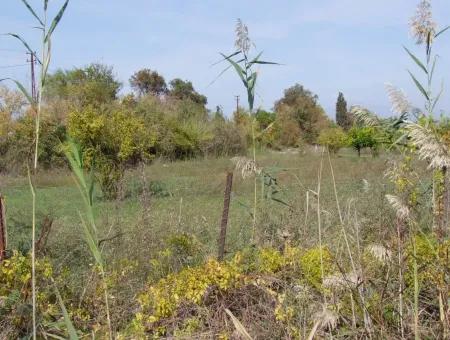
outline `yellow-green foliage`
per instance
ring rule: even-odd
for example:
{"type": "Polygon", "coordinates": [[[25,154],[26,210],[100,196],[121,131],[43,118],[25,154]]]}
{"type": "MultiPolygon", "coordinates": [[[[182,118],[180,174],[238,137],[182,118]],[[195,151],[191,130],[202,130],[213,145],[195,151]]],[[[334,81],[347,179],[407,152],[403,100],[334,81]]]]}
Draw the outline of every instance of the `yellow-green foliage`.
{"type": "MultiPolygon", "coordinates": [[[[29,256],[24,256],[15,251],[11,258],[5,260],[0,263],[0,320],[4,320],[3,326],[9,324],[14,325],[17,332],[16,336],[19,336],[21,331],[26,328],[31,316],[31,311],[28,307],[29,302],[27,299],[31,299],[31,260],[29,256]]],[[[44,259],[39,259],[36,263],[36,273],[38,287],[40,287],[37,295],[37,299],[40,314],[39,317],[42,323],[42,327],[56,316],[60,316],[60,310],[58,304],[50,297],[54,295],[50,285],[50,279],[53,272],[52,267],[49,261],[44,259]]]]}
{"type": "Polygon", "coordinates": [[[142,118],[131,112],[127,112],[113,109],[109,112],[102,112],[92,107],[88,107],[80,111],[72,112],[69,117],[68,126],[69,135],[82,145],[83,153],[83,158],[86,162],[86,166],[89,167],[94,163],[96,168],[100,171],[100,181],[104,194],[110,198],[114,198],[117,194],[119,184],[122,178],[126,165],[142,159],[147,159],[151,157],[151,150],[155,143],[156,135],[146,127],[142,118]]]}
{"type": "MultiPolygon", "coordinates": [[[[0,267],[0,296],[5,296],[13,290],[16,289],[21,289],[24,285],[28,284],[31,277],[31,265],[30,258],[22,255],[15,251],[12,257],[1,262],[0,267]]],[[[36,271],[45,279],[49,279],[52,274],[52,268],[50,264],[47,260],[38,260],[36,263],[36,271]]]]}
{"type": "Polygon", "coordinates": [[[143,331],[151,328],[153,324],[162,318],[170,317],[184,303],[191,303],[200,305],[208,289],[217,289],[223,291],[235,287],[239,284],[241,276],[241,271],[239,267],[239,258],[237,257],[232,261],[221,263],[214,260],[209,260],[204,266],[193,268],[187,268],[176,274],[172,274],[161,280],[156,284],[149,287],[139,298],[141,310],[136,316],[133,325],[135,329],[143,331]]]}
{"type": "Polygon", "coordinates": [[[447,257],[450,250],[450,241],[444,242],[440,246],[433,236],[417,235],[411,241],[406,249],[407,263],[407,271],[405,275],[405,278],[407,286],[412,289],[414,286],[414,257],[413,242],[415,242],[416,252],[416,258],[418,269],[418,282],[421,290],[433,288],[444,287],[446,284],[445,280],[446,270],[448,271],[448,259],[447,257]]]}
{"type": "Polygon", "coordinates": [[[325,247],[320,248],[319,247],[308,250],[301,258],[300,261],[303,274],[307,282],[314,287],[319,288],[321,287],[322,279],[322,262],[323,264],[323,275],[326,276],[333,272],[333,260],[331,252],[325,247]]]}
{"type": "Polygon", "coordinates": [[[335,127],[331,128],[328,128],[321,131],[318,138],[318,144],[328,147],[329,151],[335,153],[340,149],[348,144],[348,138],[345,132],[339,127],[335,127]]]}
{"type": "Polygon", "coordinates": [[[116,160],[120,162],[125,162],[134,157],[146,155],[155,142],[155,138],[150,131],[147,130],[142,119],[132,113],[119,110],[111,112],[99,112],[91,106],[81,111],[71,113],[69,117],[68,128],[69,135],[81,143],[87,156],[105,157],[116,160]]]}
{"type": "MultiPolygon", "coordinates": [[[[160,280],[155,284],[149,284],[148,288],[138,297],[140,309],[130,327],[130,334],[144,334],[149,332],[155,335],[164,335],[166,331],[164,320],[174,317],[179,309],[186,306],[206,306],[212,296],[219,297],[231,290],[239,289],[254,285],[265,291],[276,300],[273,312],[277,321],[289,323],[295,313],[294,308],[287,301],[283,290],[279,291],[279,287],[272,287],[273,280],[267,280],[267,275],[285,279],[295,282],[305,278],[306,283],[315,287],[319,287],[321,282],[320,256],[322,252],[325,276],[332,272],[332,255],[328,249],[314,248],[305,252],[298,248],[287,245],[283,252],[272,248],[262,248],[244,254],[238,253],[231,261],[221,262],[210,260],[201,266],[190,268],[186,268],[177,273],[171,274],[160,280]]],[[[186,327],[182,326],[177,328],[181,335],[187,327],[191,331],[203,323],[199,319],[193,318],[189,328],[186,324],[189,320],[184,320],[186,327]]]]}

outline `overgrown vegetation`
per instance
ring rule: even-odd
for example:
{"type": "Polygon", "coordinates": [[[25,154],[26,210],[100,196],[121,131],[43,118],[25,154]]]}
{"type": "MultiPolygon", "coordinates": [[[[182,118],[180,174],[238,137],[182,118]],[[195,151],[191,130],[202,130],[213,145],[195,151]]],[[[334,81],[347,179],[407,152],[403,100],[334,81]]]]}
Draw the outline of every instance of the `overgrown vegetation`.
{"type": "MultiPolygon", "coordinates": [[[[433,20],[430,1],[422,0],[411,22],[413,36],[425,52],[423,60],[405,48],[407,54],[427,82],[411,71],[411,79],[424,99],[423,108],[414,108],[402,91],[391,85],[386,86],[394,117],[384,119],[358,105],[349,109],[341,92],[336,103],[336,124],[329,119],[315,94],[298,83],[286,90],[270,112],[256,106],[257,65],[274,64],[260,59],[261,53],[251,57],[252,44],[246,24],[237,21],[235,52],[222,58],[237,73],[247,92],[248,109],[239,107],[229,117],[218,107],[214,113],[207,110],[207,97],[197,92],[190,81],[177,78],[167,82],[159,72],[147,68],[137,71],[129,80],[134,93],[119,95],[121,85],[110,66],[94,64],[46,75],[51,52],[49,39],[67,6],[66,1],[50,28],[25,0],[25,4],[44,30],[40,97],[33,99],[19,82],[17,90],[0,86],[0,174],[2,194],[6,196],[9,249],[0,264],[0,338],[102,338],[117,339],[171,338],[264,339],[369,338],[377,339],[444,338],[450,337],[449,189],[450,143],[449,120],[434,115],[441,93],[435,94],[433,84],[439,66],[433,50],[448,28],[438,29],[433,20]],[[225,174],[234,173],[224,261],[216,259],[225,174]]],[[[48,1],[42,3],[46,14],[48,1]]]]}

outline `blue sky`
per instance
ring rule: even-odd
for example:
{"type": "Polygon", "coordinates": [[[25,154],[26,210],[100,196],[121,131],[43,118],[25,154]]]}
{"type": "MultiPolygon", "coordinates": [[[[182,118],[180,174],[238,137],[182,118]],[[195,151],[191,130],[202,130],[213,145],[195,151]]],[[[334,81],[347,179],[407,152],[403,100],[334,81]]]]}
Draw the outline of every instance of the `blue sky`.
{"type": "MultiPolygon", "coordinates": [[[[123,92],[129,91],[128,80],[133,71],[146,67],[157,70],[168,80],[176,77],[191,80],[198,91],[207,95],[210,109],[220,104],[228,115],[233,110],[235,94],[246,98],[240,82],[231,70],[213,84],[209,85],[221,70],[223,66],[210,66],[219,59],[218,52],[233,52],[235,22],[239,17],[248,25],[251,37],[258,50],[263,50],[265,59],[281,62],[283,66],[261,67],[257,90],[258,96],[256,105],[270,109],[286,88],[296,83],[300,83],[318,95],[320,102],[330,116],[334,118],[336,97],[339,91],[343,92],[349,104],[363,105],[384,116],[389,115],[390,105],[384,90],[384,83],[389,82],[403,89],[418,107],[422,102],[405,69],[415,67],[403,50],[402,44],[422,54],[409,35],[408,23],[418,1],[412,0],[295,0],[239,0],[220,1],[192,0],[130,0],[126,1],[108,0],[71,0],[65,16],[53,39],[54,52],[51,70],[85,65],[91,62],[100,62],[112,65],[119,79],[124,83],[123,92]]],[[[37,31],[33,27],[33,18],[27,11],[20,0],[2,0],[0,15],[0,32],[18,32],[36,45],[38,41],[37,31]]],[[[28,82],[30,78],[28,66],[4,67],[25,64],[25,52],[19,42],[0,35],[0,78],[11,76],[28,82]]],[[[441,56],[437,75],[438,88],[442,79],[450,81],[450,33],[436,44],[435,51],[441,56]]],[[[434,0],[435,20],[442,26],[450,23],[450,2],[446,0],[434,0]]],[[[450,112],[450,97],[446,91],[440,105],[440,110],[450,112]]],[[[62,5],[62,0],[50,0],[51,7],[55,9],[62,5]]],[[[37,8],[41,7],[42,0],[28,0],[37,8]]]]}

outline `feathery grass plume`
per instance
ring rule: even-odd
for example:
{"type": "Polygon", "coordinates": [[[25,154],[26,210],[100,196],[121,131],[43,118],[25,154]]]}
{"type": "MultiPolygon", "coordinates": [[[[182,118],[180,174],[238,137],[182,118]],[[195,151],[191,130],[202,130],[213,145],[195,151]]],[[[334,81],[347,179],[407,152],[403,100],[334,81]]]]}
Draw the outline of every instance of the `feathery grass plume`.
{"type": "Polygon", "coordinates": [[[371,187],[370,182],[366,179],[362,179],[362,188],[363,192],[367,193],[369,192],[371,187]]]}
{"type": "Polygon", "coordinates": [[[388,194],[388,195],[385,196],[388,201],[391,205],[392,207],[395,211],[398,218],[402,220],[406,220],[409,218],[410,214],[410,210],[398,196],[388,194]]]}
{"type": "Polygon", "coordinates": [[[412,144],[418,149],[417,152],[420,159],[428,161],[430,169],[441,169],[445,167],[450,167],[450,152],[447,146],[435,132],[428,128],[415,123],[408,122],[405,127],[412,144]]]}
{"type": "Polygon", "coordinates": [[[361,276],[357,272],[353,271],[346,274],[338,273],[330,275],[325,277],[323,281],[323,287],[333,290],[338,290],[348,288],[356,288],[361,282],[361,276]]]}
{"type": "Polygon", "coordinates": [[[367,109],[361,106],[357,105],[351,107],[350,112],[353,114],[357,121],[365,125],[365,126],[374,127],[380,126],[380,121],[378,117],[373,113],[367,109]]]}
{"type": "Polygon", "coordinates": [[[234,157],[230,160],[235,164],[235,167],[236,171],[240,171],[241,173],[242,178],[245,179],[253,175],[260,175],[262,171],[262,169],[258,167],[258,166],[254,160],[246,157],[234,157]]]}
{"type": "Polygon", "coordinates": [[[388,249],[382,245],[376,244],[371,244],[373,245],[369,245],[366,249],[371,255],[379,261],[383,263],[386,263],[390,261],[392,257],[392,252],[388,249]]]}
{"type": "Polygon", "coordinates": [[[248,27],[244,24],[240,18],[239,19],[238,17],[235,31],[236,33],[236,37],[235,44],[236,50],[241,51],[245,54],[248,54],[252,44],[250,37],[249,39],[249,34],[248,27]]]}
{"type": "Polygon", "coordinates": [[[319,327],[323,329],[333,330],[336,329],[338,323],[339,317],[337,313],[323,306],[322,311],[318,312],[314,315],[314,318],[315,322],[319,323],[319,327]]]}
{"type": "Polygon", "coordinates": [[[406,95],[403,90],[397,88],[391,84],[386,82],[385,86],[389,99],[392,105],[391,111],[396,114],[400,116],[410,112],[412,107],[408,100],[406,95]]]}
{"type": "Polygon", "coordinates": [[[436,29],[436,22],[434,22],[432,12],[432,6],[430,0],[423,0],[418,4],[415,15],[411,18],[410,23],[410,32],[412,36],[416,39],[416,44],[421,45],[425,43],[431,43],[431,42],[435,35],[436,29]],[[427,40],[430,39],[430,41],[427,40]]]}

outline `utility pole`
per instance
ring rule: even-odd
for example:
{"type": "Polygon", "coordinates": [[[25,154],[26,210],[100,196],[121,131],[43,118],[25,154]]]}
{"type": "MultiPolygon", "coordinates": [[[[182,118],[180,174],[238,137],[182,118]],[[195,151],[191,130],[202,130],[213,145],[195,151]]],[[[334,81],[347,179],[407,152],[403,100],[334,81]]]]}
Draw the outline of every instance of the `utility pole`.
{"type": "Polygon", "coordinates": [[[36,84],[35,73],[35,65],[36,61],[35,52],[28,52],[26,53],[30,55],[30,59],[26,61],[31,63],[31,95],[34,101],[35,100],[36,102],[37,98],[36,84]]]}
{"type": "Polygon", "coordinates": [[[239,113],[239,104],[240,96],[238,95],[235,96],[236,100],[236,113],[239,113]]]}

